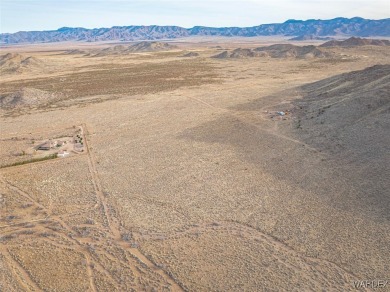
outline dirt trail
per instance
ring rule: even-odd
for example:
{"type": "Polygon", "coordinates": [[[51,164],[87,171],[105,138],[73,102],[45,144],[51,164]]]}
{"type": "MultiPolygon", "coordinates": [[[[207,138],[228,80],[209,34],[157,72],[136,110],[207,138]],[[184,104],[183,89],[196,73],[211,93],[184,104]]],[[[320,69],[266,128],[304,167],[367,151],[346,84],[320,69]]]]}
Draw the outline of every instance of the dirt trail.
{"type": "Polygon", "coordinates": [[[81,128],[82,132],[83,140],[85,144],[85,148],[88,156],[88,163],[89,169],[92,179],[93,186],[99,203],[102,205],[104,213],[105,219],[110,230],[113,234],[118,235],[116,230],[113,225],[112,225],[110,216],[108,212],[107,202],[106,201],[104,195],[102,191],[100,180],[98,176],[94,159],[91,152],[91,148],[89,147],[89,143],[87,138],[88,132],[87,128],[85,124],[83,124],[81,128]]]}
{"type": "Polygon", "coordinates": [[[15,223],[6,225],[1,225],[0,228],[5,228],[15,226],[22,225],[28,223],[33,223],[45,221],[49,218],[47,217],[44,218],[31,220],[20,222],[15,223]]]}
{"type": "Polygon", "coordinates": [[[30,275],[16,259],[6,250],[7,251],[2,251],[2,254],[7,258],[9,262],[13,267],[13,273],[20,279],[19,283],[26,288],[26,291],[42,291],[31,277],[30,275]]]}
{"type": "Polygon", "coordinates": [[[91,260],[88,254],[85,254],[86,263],[87,271],[88,276],[89,280],[90,289],[94,292],[98,291],[97,290],[94,283],[94,278],[93,271],[91,267],[91,260]]]}
{"type": "MultiPolygon", "coordinates": [[[[337,271],[341,274],[348,275],[352,280],[357,281],[361,278],[350,271],[336,263],[327,259],[314,257],[306,255],[303,253],[296,250],[287,244],[273,236],[251,226],[235,221],[215,221],[217,222],[198,224],[180,232],[176,232],[164,236],[166,240],[172,239],[176,239],[193,234],[200,234],[208,232],[217,232],[215,231],[224,232],[239,237],[264,242],[270,244],[275,251],[282,251],[290,256],[285,258],[281,258],[275,255],[282,264],[288,266],[294,270],[295,268],[289,262],[289,258],[299,258],[302,262],[306,271],[312,270],[314,265],[319,267],[321,271],[321,267],[328,266],[337,271]]],[[[150,240],[159,240],[163,234],[157,233],[155,234],[144,234],[144,237],[150,240]]]]}
{"type": "MultiPolygon", "coordinates": [[[[104,220],[103,224],[108,228],[109,236],[115,243],[119,247],[127,251],[135,258],[149,269],[160,275],[165,282],[168,283],[173,291],[183,291],[183,288],[179,285],[163,270],[157,267],[136,248],[130,247],[128,242],[123,240],[121,234],[121,226],[118,220],[115,219],[110,210],[111,209],[103,192],[101,182],[96,168],[96,164],[94,156],[89,145],[87,128],[84,123],[81,127],[87,157],[88,155],[88,165],[93,185],[98,201],[94,208],[102,207],[104,215],[104,220]]],[[[27,193],[0,176],[0,181],[4,183],[9,189],[16,192],[27,200],[31,202],[45,214],[44,218],[24,221],[0,226],[0,228],[10,228],[15,227],[16,229],[11,231],[11,234],[19,231],[18,227],[28,223],[44,223],[50,221],[55,222],[64,228],[66,232],[50,230],[50,232],[59,236],[65,237],[74,244],[74,250],[84,255],[86,262],[86,269],[88,276],[90,291],[97,292],[94,280],[94,269],[98,270],[106,276],[113,282],[120,286],[119,282],[111,276],[110,272],[105,269],[88,251],[88,244],[96,242],[83,238],[78,238],[68,234],[75,234],[73,228],[66,223],[61,217],[53,215],[50,206],[44,206],[27,193]]],[[[143,278],[142,273],[136,267],[137,263],[130,259],[129,262],[120,262],[133,272],[136,278],[143,278]]],[[[41,291],[35,282],[30,278],[28,291],[33,286],[36,291],[41,291]]],[[[37,225],[33,229],[40,229],[43,233],[47,229],[42,225],[37,225]]],[[[20,270],[21,268],[20,264],[13,260],[15,269],[20,270]]],[[[103,253],[108,257],[112,256],[108,252],[99,249],[98,251],[103,253]]],[[[28,272],[23,269],[20,273],[27,275],[28,272]]],[[[53,162],[49,160],[36,163],[48,163],[53,162]]],[[[12,258],[11,254],[7,253],[9,257],[12,258]]],[[[26,165],[21,165],[20,167],[26,167],[26,165]]],[[[82,225],[77,226],[82,228],[82,225]]]]}
{"type": "MultiPolygon", "coordinates": [[[[121,228],[120,223],[111,216],[106,198],[102,190],[102,188],[96,165],[94,156],[89,145],[88,138],[89,132],[88,132],[86,124],[83,124],[82,127],[83,141],[84,139],[88,157],[88,162],[89,168],[92,178],[95,191],[99,201],[103,208],[105,217],[112,237],[119,246],[128,251],[146,265],[147,267],[156,272],[164,278],[166,282],[170,284],[174,291],[183,291],[182,287],[177,284],[172,277],[168,275],[165,271],[161,269],[156,266],[148,259],[136,248],[131,248],[127,242],[122,239],[121,232],[121,228]]],[[[141,274],[135,268],[134,270],[136,277],[141,277],[141,274]]]]}
{"type": "MultiPolygon", "coordinates": [[[[28,223],[45,221],[49,219],[58,223],[63,227],[69,232],[71,233],[73,232],[72,228],[67,225],[60,217],[52,215],[49,209],[35,200],[28,194],[22,190],[8,182],[4,178],[0,176],[0,181],[1,181],[5,184],[12,190],[16,192],[22,196],[23,197],[30,201],[36,206],[43,210],[47,215],[48,216],[44,219],[34,220],[28,222],[28,223]]],[[[83,246],[75,239],[65,234],[58,232],[56,232],[52,231],[55,233],[59,233],[60,236],[64,236],[68,239],[77,244],[75,245],[80,247],[79,248],[79,252],[81,252],[87,258],[88,258],[84,246],[83,246]]],[[[91,286],[91,290],[95,292],[96,290],[93,284],[93,280],[90,280],[91,286]]],[[[90,265],[87,265],[87,270],[88,270],[90,265]]],[[[15,223],[15,226],[20,225],[15,223]]],[[[91,271],[88,271],[89,275],[91,271]]],[[[14,226],[14,225],[11,225],[11,227],[14,226]]]]}

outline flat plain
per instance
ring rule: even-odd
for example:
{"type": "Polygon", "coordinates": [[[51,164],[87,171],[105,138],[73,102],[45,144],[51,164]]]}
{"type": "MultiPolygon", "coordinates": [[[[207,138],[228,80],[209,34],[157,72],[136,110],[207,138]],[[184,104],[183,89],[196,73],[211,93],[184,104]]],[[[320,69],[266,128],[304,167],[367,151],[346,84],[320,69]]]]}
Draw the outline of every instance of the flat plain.
{"type": "MultiPolygon", "coordinates": [[[[244,56],[221,58],[214,57],[225,51],[232,52],[238,48],[254,48],[286,41],[282,39],[256,38],[194,38],[170,43],[172,47],[165,51],[122,52],[118,44],[98,43],[47,44],[3,47],[0,89],[0,153],[1,157],[0,182],[0,291],[349,291],[355,290],[354,281],[389,279],[390,261],[389,133],[390,47],[373,46],[321,48],[325,56],[295,57],[244,56]],[[35,142],[67,135],[78,127],[82,128],[84,151],[75,155],[5,167],[10,162],[23,162],[23,153],[35,142]]],[[[317,40],[304,45],[320,45],[317,40]]]]}

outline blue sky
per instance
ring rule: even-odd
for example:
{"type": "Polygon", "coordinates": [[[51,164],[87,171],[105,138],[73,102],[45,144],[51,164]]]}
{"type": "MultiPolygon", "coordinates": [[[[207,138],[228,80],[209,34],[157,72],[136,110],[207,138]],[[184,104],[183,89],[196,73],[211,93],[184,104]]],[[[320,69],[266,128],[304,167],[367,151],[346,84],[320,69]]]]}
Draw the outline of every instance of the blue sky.
{"type": "Polygon", "coordinates": [[[390,17],[390,0],[266,0],[244,0],[240,1],[204,0],[193,1],[165,0],[147,0],[143,1],[121,0],[21,0],[0,0],[0,32],[13,32],[25,30],[50,30],[65,26],[93,28],[132,25],[177,25],[185,27],[192,27],[197,25],[221,27],[226,26],[253,26],[266,23],[282,22],[288,19],[306,19],[315,18],[328,19],[338,17],[352,17],[357,16],[374,19],[386,18],[390,17]]]}

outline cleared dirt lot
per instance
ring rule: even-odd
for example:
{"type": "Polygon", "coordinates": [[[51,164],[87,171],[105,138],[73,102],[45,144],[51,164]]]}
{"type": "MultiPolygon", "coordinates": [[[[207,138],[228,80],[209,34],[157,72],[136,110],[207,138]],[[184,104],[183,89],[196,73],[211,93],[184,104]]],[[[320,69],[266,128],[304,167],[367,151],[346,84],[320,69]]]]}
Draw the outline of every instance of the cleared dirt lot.
{"type": "MultiPolygon", "coordinates": [[[[188,44],[175,51],[92,58],[80,55],[66,55],[56,46],[39,51],[36,46],[16,49],[19,53],[64,65],[55,72],[8,74],[2,79],[0,90],[2,97],[27,87],[47,92],[48,99],[32,104],[2,107],[0,139],[8,142],[10,137],[34,137],[35,133],[51,133],[77,125],[83,125],[87,153],[78,156],[0,169],[0,250],[1,288],[7,291],[175,291],[187,291],[354,290],[353,280],[387,279],[390,266],[390,226],[386,148],[387,140],[377,138],[387,134],[389,96],[384,94],[379,108],[369,108],[368,122],[349,114],[350,103],[311,118],[311,114],[328,105],[315,103],[321,86],[349,86],[333,76],[388,62],[389,49],[372,47],[328,49],[346,58],[318,59],[267,58],[215,59],[209,58],[220,51],[212,45],[188,44]],[[371,137],[376,146],[372,147],[356,139],[357,126],[366,129],[360,133],[371,133],[366,128],[371,122],[382,130],[371,137]],[[196,51],[199,56],[183,60],[184,49],[196,51]],[[312,83],[329,77],[336,78],[319,84],[312,83]],[[285,116],[277,115],[278,111],[288,112],[285,116]],[[321,133],[323,141],[312,133],[321,133]],[[374,151],[379,157],[370,156],[374,151]]],[[[374,77],[365,94],[388,88],[388,69],[384,66],[379,90],[374,77]]],[[[333,103],[345,92],[341,91],[333,97],[333,103]]]]}

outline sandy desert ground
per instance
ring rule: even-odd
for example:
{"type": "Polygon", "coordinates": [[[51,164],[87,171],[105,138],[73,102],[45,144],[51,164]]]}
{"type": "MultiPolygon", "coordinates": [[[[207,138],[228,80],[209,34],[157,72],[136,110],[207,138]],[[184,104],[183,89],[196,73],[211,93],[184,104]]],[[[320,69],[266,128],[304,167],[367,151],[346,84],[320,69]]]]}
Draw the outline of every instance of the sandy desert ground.
{"type": "Polygon", "coordinates": [[[323,48],[333,57],[317,58],[282,57],[212,58],[226,49],[253,48],[286,40],[257,39],[180,40],[168,51],[95,55],[113,44],[48,44],[0,48],[2,55],[13,54],[13,63],[2,63],[0,91],[1,102],[0,133],[0,291],[355,291],[354,281],[373,280],[390,280],[390,212],[389,179],[390,47],[323,48]],[[26,149],[37,141],[63,136],[75,127],[82,127],[85,151],[77,155],[11,166],[8,162],[21,162],[26,149]]]}

